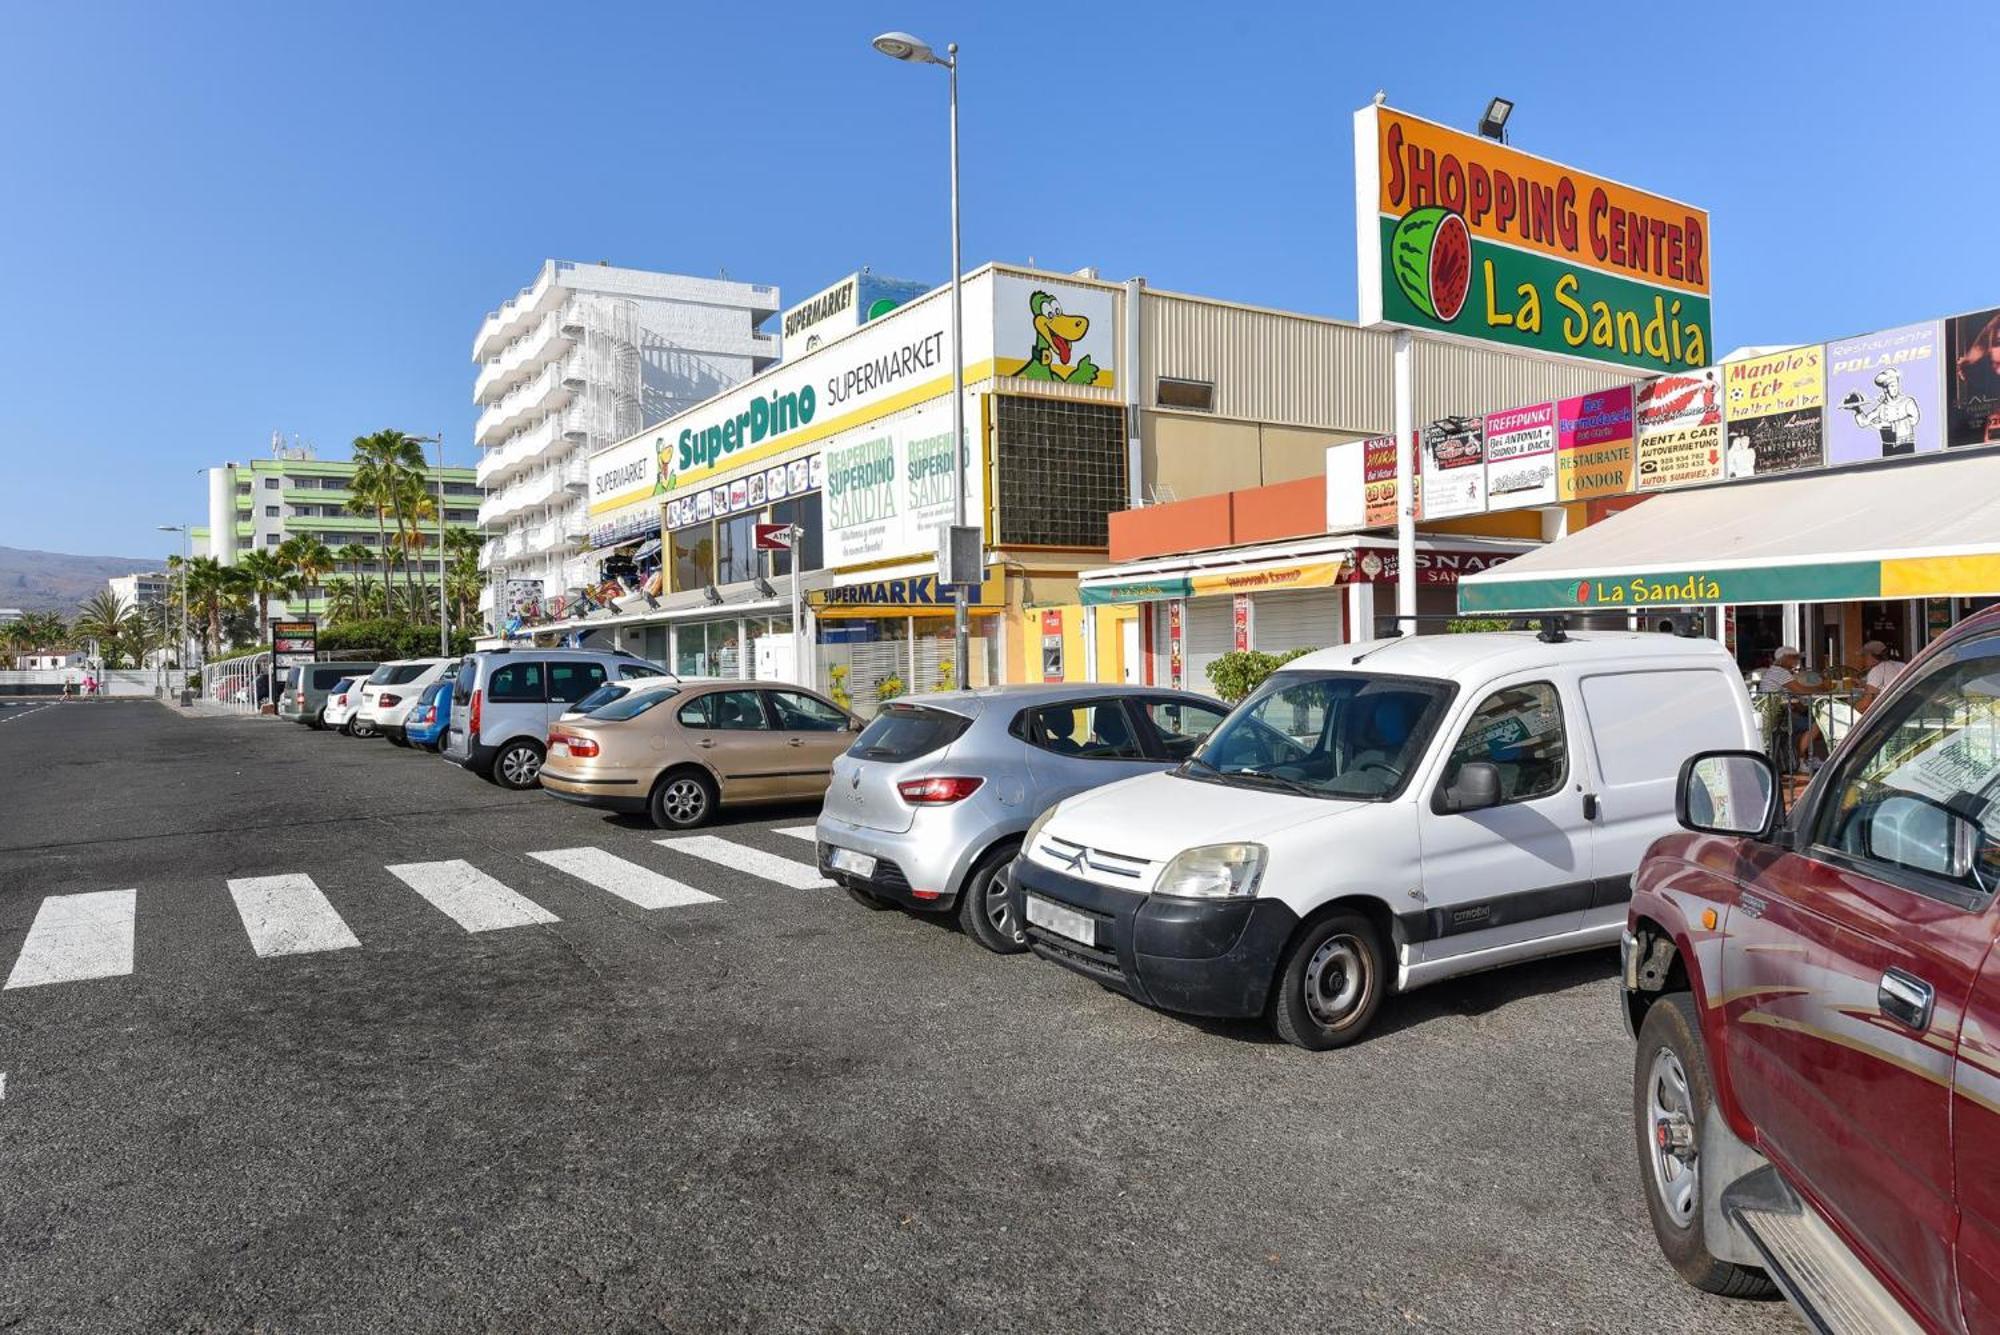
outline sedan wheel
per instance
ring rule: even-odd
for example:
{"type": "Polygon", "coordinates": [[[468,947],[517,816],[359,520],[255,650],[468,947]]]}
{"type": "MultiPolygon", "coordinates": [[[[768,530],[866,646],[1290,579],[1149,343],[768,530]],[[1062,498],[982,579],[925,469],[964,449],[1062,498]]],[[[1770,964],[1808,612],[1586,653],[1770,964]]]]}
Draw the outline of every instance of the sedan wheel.
{"type": "Polygon", "coordinates": [[[715,796],[712,787],[704,776],[691,773],[682,773],[670,776],[654,789],[650,806],[650,815],[656,827],[668,829],[691,829],[705,824],[714,812],[715,796]]]}

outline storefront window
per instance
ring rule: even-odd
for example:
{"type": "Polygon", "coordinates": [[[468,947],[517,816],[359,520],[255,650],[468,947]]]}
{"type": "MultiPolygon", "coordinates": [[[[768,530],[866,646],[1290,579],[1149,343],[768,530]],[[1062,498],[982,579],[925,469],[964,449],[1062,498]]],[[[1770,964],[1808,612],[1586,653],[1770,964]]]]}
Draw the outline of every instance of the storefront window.
{"type": "Polygon", "coordinates": [[[675,634],[675,672],[682,677],[713,677],[732,678],[750,675],[750,665],[743,655],[743,646],[739,638],[741,627],[737,618],[704,622],[685,622],[678,625],[675,634]]]}
{"type": "MultiPolygon", "coordinates": [[[[820,493],[814,493],[774,504],[770,512],[771,522],[795,524],[803,529],[803,535],[795,539],[802,570],[811,571],[822,569],[822,506],[820,493]]],[[[792,554],[786,552],[772,553],[772,574],[776,576],[790,574],[792,554]]]]}
{"type": "Polygon", "coordinates": [[[713,524],[700,524],[675,531],[672,535],[672,555],[673,587],[675,591],[698,590],[713,582],[714,560],[713,524]]]}
{"type": "Polygon", "coordinates": [[[716,584],[722,585],[747,581],[759,574],[758,555],[754,548],[754,528],[759,516],[753,512],[731,517],[717,523],[716,568],[716,584]]]}

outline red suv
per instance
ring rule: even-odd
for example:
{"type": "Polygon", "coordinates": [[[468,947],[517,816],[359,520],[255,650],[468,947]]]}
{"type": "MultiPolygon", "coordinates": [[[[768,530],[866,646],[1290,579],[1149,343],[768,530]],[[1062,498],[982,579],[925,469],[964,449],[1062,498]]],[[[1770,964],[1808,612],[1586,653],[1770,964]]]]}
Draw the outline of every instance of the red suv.
{"type": "Polygon", "coordinates": [[[1787,814],[1770,761],[1754,751],[1697,754],[1680,772],[1680,833],[1657,841],[1638,870],[1623,947],[1623,1009],[1638,1042],[1633,1100],[1642,1180],[1658,1242],[1677,1270],[1700,1289],[1745,1297],[1777,1286],[1819,1330],[2000,1331],[2000,953],[1995,952],[2000,882],[2000,611],[1960,624],[1923,653],[1861,719],[1787,814]]]}

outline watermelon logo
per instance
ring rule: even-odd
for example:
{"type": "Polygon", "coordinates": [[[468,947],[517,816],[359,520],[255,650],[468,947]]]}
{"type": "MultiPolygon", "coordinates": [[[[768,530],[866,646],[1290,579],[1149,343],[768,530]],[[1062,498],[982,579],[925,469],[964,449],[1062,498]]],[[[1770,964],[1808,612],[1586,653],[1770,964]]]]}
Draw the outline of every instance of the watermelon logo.
{"type": "Polygon", "coordinates": [[[1471,266],[1470,232],[1462,217],[1438,206],[1413,210],[1399,222],[1391,236],[1391,261],[1399,287],[1418,309],[1437,322],[1448,324],[1457,318],[1469,293],[1471,266]]]}
{"type": "Polygon", "coordinates": [[[1580,581],[1573,586],[1571,591],[1574,601],[1579,604],[1589,604],[1593,598],[1593,590],[1590,581],[1580,581]]]}

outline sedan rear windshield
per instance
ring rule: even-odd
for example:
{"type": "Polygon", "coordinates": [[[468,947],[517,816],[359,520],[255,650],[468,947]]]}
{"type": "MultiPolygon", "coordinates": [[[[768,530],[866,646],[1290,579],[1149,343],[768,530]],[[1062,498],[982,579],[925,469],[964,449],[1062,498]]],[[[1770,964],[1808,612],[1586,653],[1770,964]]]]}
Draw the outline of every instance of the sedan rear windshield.
{"type": "Polygon", "coordinates": [[[570,707],[570,712],[589,714],[618,699],[629,693],[631,688],[628,684],[608,683],[587,694],[570,707]]]}
{"type": "Polygon", "coordinates": [[[884,708],[858,737],[847,754],[859,758],[895,763],[912,760],[941,750],[970,728],[972,720],[961,715],[929,707],[893,704],[884,708]]]}
{"type": "Polygon", "coordinates": [[[620,721],[635,717],[681,692],[678,687],[665,687],[646,691],[630,691],[606,704],[591,711],[589,717],[591,721],[620,721]]]}

